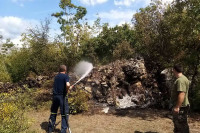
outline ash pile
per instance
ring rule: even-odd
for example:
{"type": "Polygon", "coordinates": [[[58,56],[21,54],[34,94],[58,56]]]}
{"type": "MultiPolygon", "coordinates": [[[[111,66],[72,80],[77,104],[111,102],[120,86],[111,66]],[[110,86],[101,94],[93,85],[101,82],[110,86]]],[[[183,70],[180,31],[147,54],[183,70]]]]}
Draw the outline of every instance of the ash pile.
{"type": "Polygon", "coordinates": [[[158,86],[155,76],[152,74],[147,73],[147,71],[145,67],[145,63],[143,58],[139,57],[135,58],[132,58],[128,60],[118,60],[107,65],[94,68],[91,74],[80,83],[79,82],[79,86],[91,93],[93,97],[97,102],[101,103],[105,103],[109,105],[110,106],[115,106],[121,109],[126,108],[145,108],[154,106],[158,106],[161,104],[162,100],[162,94],[159,89],[158,86]]]}

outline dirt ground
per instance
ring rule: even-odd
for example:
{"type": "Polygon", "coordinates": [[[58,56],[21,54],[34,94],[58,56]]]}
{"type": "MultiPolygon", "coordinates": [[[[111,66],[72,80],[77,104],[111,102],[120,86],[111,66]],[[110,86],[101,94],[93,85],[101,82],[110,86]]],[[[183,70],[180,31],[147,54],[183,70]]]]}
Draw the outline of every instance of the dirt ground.
{"type": "MultiPolygon", "coordinates": [[[[166,118],[167,111],[154,110],[148,109],[143,110],[139,109],[141,110],[134,110],[118,111],[113,114],[88,114],[70,115],[70,117],[69,122],[72,133],[172,133],[173,129],[173,124],[171,119],[167,117],[166,118]]],[[[42,111],[37,111],[29,112],[28,116],[30,120],[29,119],[30,128],[25,132],[30,133],[46,133],[47,131],[48,120],[50,112],[49,110],[40,110],[42,111]]],[[[191,133],[200,133],[200,115],[192,115],[189,117],[189,121],[190,129],[191,133]]],[[[56,127],[56,133],[60,133],[61,121],[61,116],[59,115],[57,116],[56,127]]]]}

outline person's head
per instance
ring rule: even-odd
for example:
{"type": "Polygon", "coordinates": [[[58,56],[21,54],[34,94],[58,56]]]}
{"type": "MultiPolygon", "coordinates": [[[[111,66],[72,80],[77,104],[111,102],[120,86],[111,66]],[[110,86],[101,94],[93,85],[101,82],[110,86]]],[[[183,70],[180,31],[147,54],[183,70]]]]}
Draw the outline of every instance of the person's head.
{"type": "Polygon", "coordinates": [[[67,69],[66,65],[60,65],[59,70],[59,72],[64,72],[64,74],[67,70],[67,69]]]}
{"type": "Polygon", "coordinates": [[[176,77],[178,77],[178,75],[182,74],[183,70],[182,66],[180,65],[174,65],[173,67],[173,71],[176,77]]]}

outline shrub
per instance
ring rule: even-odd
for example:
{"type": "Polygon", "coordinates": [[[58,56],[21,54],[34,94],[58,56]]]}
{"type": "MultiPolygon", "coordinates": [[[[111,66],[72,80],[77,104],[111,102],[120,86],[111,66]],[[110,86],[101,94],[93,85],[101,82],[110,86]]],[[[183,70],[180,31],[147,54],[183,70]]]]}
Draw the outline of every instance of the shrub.
{"type": "Polygon", "coordinates": [[[193,103],[191,103],[192,105],[192,109],[195,111],[200,111],[200,84],[198,84],[195,89],[194,97],[193,98],[191,102],[193,103]]]}
{"type": "Polygon", "coordinates": [[[30,68],[30,67],[29,63],[30,65],[29,54],[31,52],[25,49],[20,50],[22,51],[13,51],[12,54],[9,55],[8,60],[6,66],[8,70],[8,71],[10,74],[13,82],[17,82],[24,78],[28,75],[30,68]]]}
{"type": "Polygon", "coordinates": [[[24,131],[27,127],[28,126],[27,123],[26,118],[24,116],[24,111],[20,109],[20,103],[16,100],[10,99],[12,98],[11,94],[3,93],[1,94],[0,95],[0,103],[1,101],[0,108],[0,132],[3,133],[12,133],[24,131]]]}
{"type": "Polygon", "coordinates": [[[82,90],[78,87],[76,87],[76,90],[71,92],[68,99],[70,108],[70,113],[73,114],[80,113],[84,111],[87,111],[88,110],[88,106],[89,94],[86,92],[82,90]]]}
{"type": "Polygon", "coordinates": [[[132,57],[133,57],[134,50],[133,49],[129,43],[130,42],[124,41],[120,43],[118,43],[118,45],[116,47],[113,52],[113,58],[116,59],[128,59],[132,57]]]}
{"type": "Polygon", "coordinates": [[[47,80],[47,82],[46,80],[42,86],[43,88],[52,89],[53,87],[53,85],[54,81],[52,80],[47,80]]]}
{"type": "Polygon", "coordinates": [[[6,68],[4,61],[4,57],[0,55],[0,82],[7,82],[11,81],[10,75],[9,74],[6,68]]]}

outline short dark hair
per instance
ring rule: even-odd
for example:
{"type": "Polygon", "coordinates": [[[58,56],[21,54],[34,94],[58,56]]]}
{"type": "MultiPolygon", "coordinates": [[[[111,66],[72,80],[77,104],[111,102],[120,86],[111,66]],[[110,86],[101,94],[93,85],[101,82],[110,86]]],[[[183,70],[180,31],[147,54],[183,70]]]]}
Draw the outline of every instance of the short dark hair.
{"type": "Polygon", "coordinates": [[[181,65],[180,64],[176,64],[176,66],[175,64],[173,68],[176,72],[181,73],[183,72],[183,69],[181,65]]]}
{"type": "Polygon", "coordinates": [[[65,72],[67,69],[66,65],[60,65],[59,70],[59,72],[65,72]]]}

